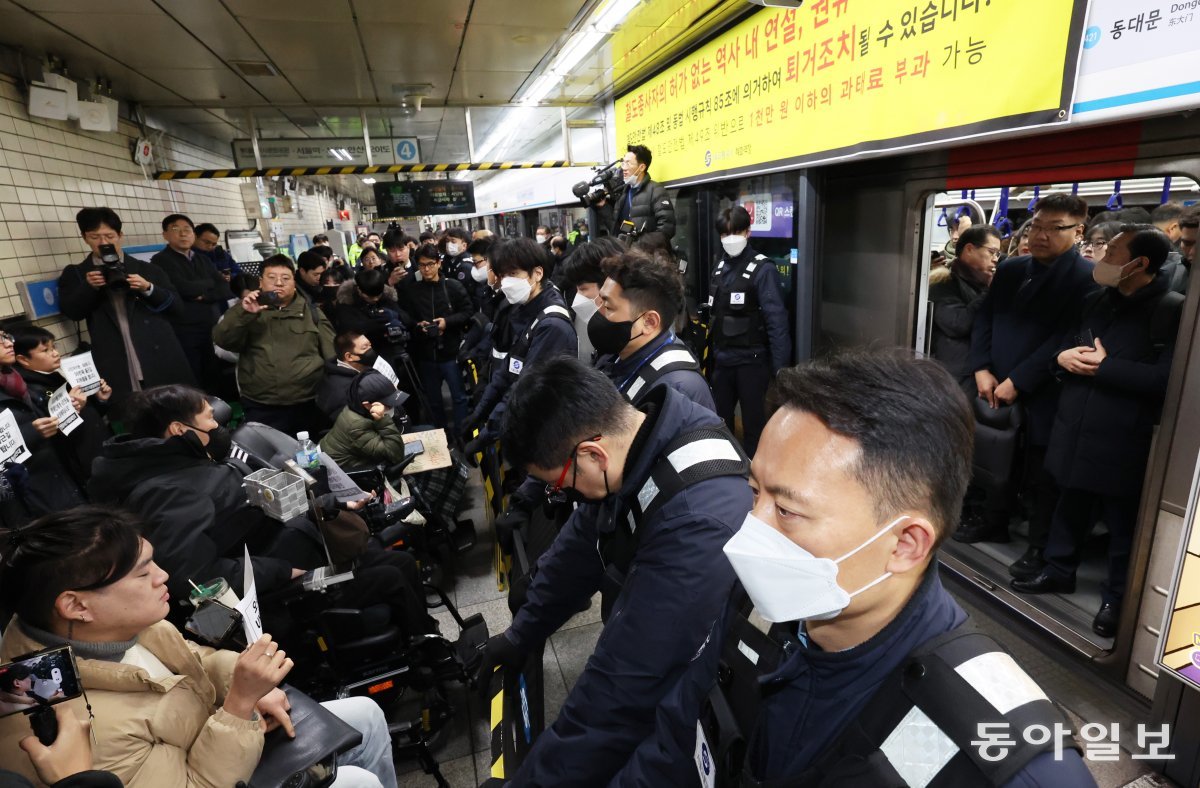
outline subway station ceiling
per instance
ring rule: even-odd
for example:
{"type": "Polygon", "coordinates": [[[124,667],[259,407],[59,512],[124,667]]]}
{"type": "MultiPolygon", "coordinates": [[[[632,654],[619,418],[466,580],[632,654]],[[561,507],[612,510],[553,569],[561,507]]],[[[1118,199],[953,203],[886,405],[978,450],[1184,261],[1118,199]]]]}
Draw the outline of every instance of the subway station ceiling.
{"type": "Polygon", "coordinates": [[[0,43],[29,65],[52,55],[64,62],[71,77],[85,81],[99,77],[111,81],[113,98],[138,103],[149,118],[165,120],[221,142],[250,136],[252,127],[262,139],[289,137],[362,137],[364,119],[371,137],[418,137],[422,162],[469,161],[468,114],[477,153],[514,104],[529,105],[530,84],[553,65],[553,58],[601,19],[619,20],[596,36],[589,52],[561,74],[502,148],[490,151],[492,159],[526,157],[560,129],[563,107],[569,119],[594,116],[605,99],[715,28],[754,8],[742,0],[57,0],[0,0],[0,43]]]}

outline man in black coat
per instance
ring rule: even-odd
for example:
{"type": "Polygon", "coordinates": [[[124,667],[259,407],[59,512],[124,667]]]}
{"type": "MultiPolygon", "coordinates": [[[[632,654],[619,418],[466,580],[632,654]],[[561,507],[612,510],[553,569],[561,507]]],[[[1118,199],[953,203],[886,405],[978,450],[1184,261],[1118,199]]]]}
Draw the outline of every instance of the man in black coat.
{"type": "Polygon", "coordinates": [[[179,308],[173,320],[173,327],[195,376],[203,388],[211,392],[218,392],[221,382],[221,368],[214,350],[212,331],[220,316],[222,306],[233,297],[229,285],[207,257],[197,254],[193,249],[196,239],[194,224],[190,218],[181,214],[170,214],[162,220],[163,238],[168,245],[150,259],[166,273],[179,299],[179,308]]]}
{"type": "Polygon", "coordinates": [[[1064,380],[1045,462],[1061,489],[1045,553],[1046,567],[1036,578],[1012,581],[1013,589],[1026,593],[1073,592],[1081,548],[1096,523],[1103,520],[1109,532],[1107,581],[1102,585],[1102,604],[1092,628],[1103,637],[1114,637],[1124,591],[1143,478],[1168,381],[1184,296],[1170,290],[1169,274],[1161,269],[1172,247],[1166,234],[1151,225],[1125,225],[1109,244],[1103,261],[1096,264],[1094,278],[1104,288],[1086,298],[1079,321],[1060,346],[1056,361],[1064,380]]]}
{"type": "Polygon", "coordinates": [[[613,214],[612,234],[617,236],[630,234],[641,235],[652,232],[661,232],[669,239],[675,235],[676,221],[674,209],[664,187],[650,178],[648,172],[652,159],[651,151],[643,145],[630,145],[621,165],[622,187],[613,193],[611,210],[613,214]]]}
{"type": "MultiPolygon", "coordinates": [[[[472,302],[463,284],[447,275],[434,247],[426,244],[415,255],[420,278],[410,276],[401,282],[398,292],[402,313],[407,315],[408,327],[412,334],[411,351],[416,362],[433,424],[437,427],[447,426],[442,393],[443,380],[449,388],[453,410],[453,435],[457,435],[465,423],[468,410],[468,400],[462,373],[458,365],[457,358],[464,331],[474,312],[472,302]]],[[[452,242],[462,242],[449,236],[452,242]]]]}
{"type": "MultiPolygon", "coordinates": [[[[1096,288],[1090,265],[1077,251],[1087,217],[1087,202],[1072,195],[1055,193],[1038,201],[1029,229],[1030,255],[1013,258],[1001,264],[975,317],[968,363],[974,374],[978,396],[994,407],[1019,401],[1024,407],[1027,429],[1027,449],[1024,476],[1032,494],[1033,510],[1030,518],[1028,550],[1009,568],[1014,577],[1033,577],[1044,567],[1043,553],[1057,497],[1057,486],[1042,467],[1060,389],[1051,371],[1062,335],[1074,321],[1085,296],[1096,288]]],[[[1006,506],[989,506],[983,521],[956,532],[955,539],[966,543],[1008,539],[1009,512],[1006,506]]]]}
{"type": "Polygon", "coordinates": [[[956,379],[969,397],[977,396],[973,371],[969,367],[968,359],[974,319],[994,274],[1001,249],[1000,233],[990,224],[972,226],[960,235],[955,248],[955,261],[950,265],[949,277],[929,286],[928,299],[932,304],[932,330],[931,353],[956,379]]]}
{"type": "Polygon", "coordinates": [[[100,374],[114,389],[114,405],[118,406],[131,392],[147,387],[169,383],[194,384],[195,378],[170,322],[180,316],[182,306],[168,275],[158,267],[121,254],[122,222],[115,212],[107,208],[85,208],[77,213],[76,220],[84,241],[93,251],[83,262],[67,266],[58,279],[60,304],[63,314],[76,321],[87,320],[95,362],[100,374]],[[101,247],[110,245],[120,262],[118,271],[104,265],[101,258],[101,247]]]}

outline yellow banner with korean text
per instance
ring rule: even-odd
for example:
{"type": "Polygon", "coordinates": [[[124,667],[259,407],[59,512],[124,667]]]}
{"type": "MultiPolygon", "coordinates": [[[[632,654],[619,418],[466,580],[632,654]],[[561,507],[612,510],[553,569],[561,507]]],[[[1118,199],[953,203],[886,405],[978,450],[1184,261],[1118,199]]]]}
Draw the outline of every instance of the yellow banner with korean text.
{"type": "Polygon", "coordinates": [[[1072,96],[1086,3],[1067,0],[813,0],[796,9],[762,9],[615,101],[618,154],[629,144],[644,144],[653,152],[652,177],[661,182],[689,182],[761,168],[765,164],[814,162],[958,138],[993,131],[1065,120],[1072,96]]]}

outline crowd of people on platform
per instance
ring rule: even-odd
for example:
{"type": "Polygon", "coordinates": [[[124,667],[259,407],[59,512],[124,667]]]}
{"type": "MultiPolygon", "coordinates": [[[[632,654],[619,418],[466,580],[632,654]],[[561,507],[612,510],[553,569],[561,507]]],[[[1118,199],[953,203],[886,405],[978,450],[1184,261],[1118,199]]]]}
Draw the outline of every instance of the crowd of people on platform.
{"type": "MultiPolygon", "coordinates": [[[[967,616],[937,578],[937,547],[958,527],[975,426],[966,394],[994,406],[1023,399],[1046,441],[1039,472],[1057,475],[1062,492],[1030,591],[1069,586],[1074,553],[1055,533],[1078,535],[1092,511],[1071,502],[1100,485],[1116,513],[1143,457],[1100,454],[1117,417],[1140,442],[1171,355],[1157,305],[1169,243],[1152,227],[1120,225],[1094,269],[1075,251],[1087,217],[1082,200],[1045,196],[1026,233],[1031,252],[993,270],[1000,239],[984,228],[963,231],[943,303],[959,299],[958,333],[939,340],[936,353],[951,369],[898,352],[850,352],[795,367],[777,263],[753,249],[750,212],[735,204],[721,211],[713,228],[721,246],[701,310],[688,302],[673,239],[677,224],[667,192],[649,177],[650,150],[630,145],[602,227],[508,239],[455,226],[411,237],[396,228],[360,235],[340,260],[322,234],[295,261],[281,254],[239,265],[221,248],[216,228],[176,213],[162,219],[164,249],[147,262],[122,253],[122,219],[108,208],[84,208],[76,217],[88,257],[63,269],[59,282],[63,314],[86,325],[100,385],[90,392],[65,380],[52,333],[25,324],[0,335],[0,401],[14,416],[29,453],[0,474],[0,608],[7,614],[0,660],[58,644],[73,647],[97,722],[92,765],[127,785],[231,785],[248,778],[261,754],[264,729],[291,727],[281,683],[293,664],[268,634],[239,654],[197,646],[180,635],[170,616],[193,582],[219,577],[241,590],[246,547],[260,589],[285,587],[325,560],[308,514],[280,524],[248,504],[216,397],[238,404],[246,420],[314,439],[346,469],[402,459],[404,429],[422,421],[444,429],[464,456],[501,455],[523,479],[495,528],[520,528],[548,506],[563,515],[511,624],[481,647],[480,688],[498,665],[517,668],[596,592],[603,596],[605,630],[556,718],[514,772],[490,785],[709,785],[715,749],[729,722],[712,711],[721,662],[740,651],[751,604],[774,628],[759,671],[770,692],[749,709],[738,770],[763,783],[884,784],[898,779],[884,752],[910,716],[929,713],[959,749],[977,748],[978,714],[998,683],[1025,688],[1016,719],[1061,727],[1062,715],[995,643],[962,627],[967,616]],[[989,675],[930,674],[928,693],[904,694],[900,682],[926,656],[944,666],[991,658],[989,675]],[[68,431],[47,400],[62,389],[81,422],[68,431]],[[1064,379],[1058,403],[1079,402],[1076,419],[1055,418],[1052,361],[1064,379]],[[1079,300],[1073,336],[1061,332],[1067,296],[1079,300]],[[949,696],[972,699],[956,709],[930,706],[949,696]],[[1095,343],[1072,341],[1089,329],[1095,343]]],[[[1057,738],[1020,744],[1001,768],[986,758],[941,760],[944,784],[1092,785],[1077,749],[1057,738]]],[[[414,637],[435,630],[411,555],[367,544],[357,554],[351,600],[382,602],[414,637]]],[[[339,757],[338,785],[396,785],[385,720],[373,701],[353,698],[326,706],[364,735],[361,744],[339,757]]],[[[0,718],[4,766],[51,784],[65,755],[36,743],[20,716],[0,718]]],[[[77,714],[59,714],[63,747],[81,748],[77,714]]],[[[355,506],[325,499],[313,517],[353,517],[355,506]]]]}

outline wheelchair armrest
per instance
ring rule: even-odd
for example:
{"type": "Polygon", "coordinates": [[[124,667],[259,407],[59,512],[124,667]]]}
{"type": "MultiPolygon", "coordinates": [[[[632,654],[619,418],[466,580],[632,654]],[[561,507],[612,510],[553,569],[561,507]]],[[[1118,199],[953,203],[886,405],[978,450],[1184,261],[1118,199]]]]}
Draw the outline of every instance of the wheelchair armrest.
{"type": "Polygon", "coordinates": [[[285,685],[284,689],[291,707],[289,712],[296,736],[290,739],[281,728],[266,735],[262,755],[248,783],[251,788],[273,788],[287,784],[295,774],[304,772],[361,744],[362,734],[322,706],[314,699],[292,687],[285,685]]]}

